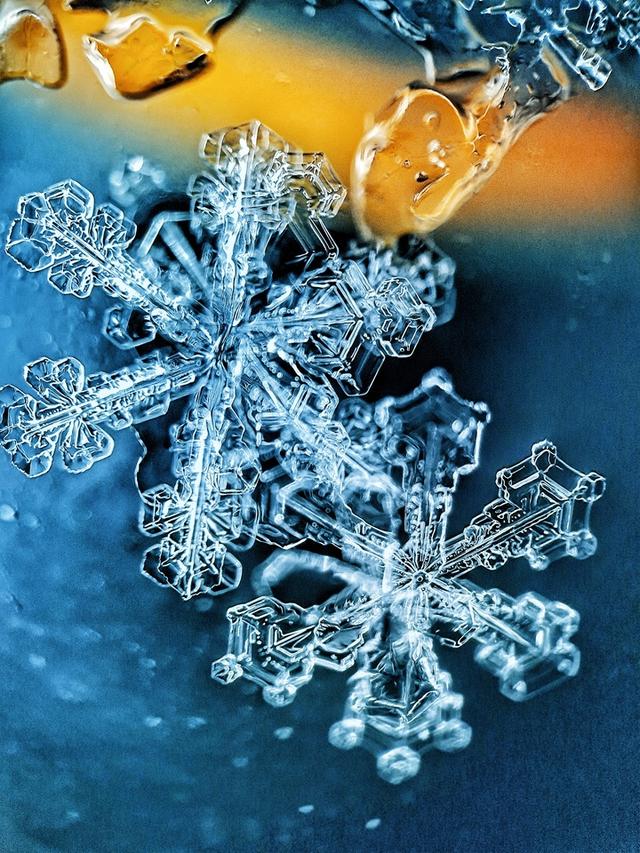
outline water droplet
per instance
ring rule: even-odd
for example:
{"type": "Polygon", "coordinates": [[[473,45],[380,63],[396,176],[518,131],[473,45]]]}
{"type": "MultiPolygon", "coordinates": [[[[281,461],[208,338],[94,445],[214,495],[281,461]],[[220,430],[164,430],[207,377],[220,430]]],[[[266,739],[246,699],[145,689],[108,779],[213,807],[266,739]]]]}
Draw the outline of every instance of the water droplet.
{"type": "Polygon", "coordinates": [[[10,522],[15,521],[18,515],[17,509],[11,505],[7,503],[2,503],[0,506],[0,521],[6,522],[10,522]]]}
{"type": "Polygon", "coordinates": [[[373,818],[368,820],[365,825],[365,829],[369,830],[373,830],[379,827],[381,823],[381,818],[373,818]]]}
{"type": "Polygon", "coordinates": [[[287,726],[282,727],[278,728],[274,731],[274,735],[277,739],[282,741],[287,740],[292,736],[294,730],[293,727],[287,726]]]}
{"type": "Polygon", "coordinates": [[[206,718],[199,716],[190,716],[186,718],[186,725],[190,730],[194,730],[206,725],[207,723],[206,718]]]}
{"type": "Polygon", "coordinates": [[[138,15],[119,19],[115,19],[98,35],[86,36],[84,40],[85,52],[105,90],[113,97],[121,96],[135,98],[144,97],[193,76],[206,67],[212,46],[193,33],[165,29],[162,24],[144,15],[138,15]]]}
{"type": "Polygon", "coordinates": [[[303,805],[298,808],[298,812],[305,815],[310,814],[314,811],[315,807],[311,804],[305,804],[307,805],[303,805]]]}

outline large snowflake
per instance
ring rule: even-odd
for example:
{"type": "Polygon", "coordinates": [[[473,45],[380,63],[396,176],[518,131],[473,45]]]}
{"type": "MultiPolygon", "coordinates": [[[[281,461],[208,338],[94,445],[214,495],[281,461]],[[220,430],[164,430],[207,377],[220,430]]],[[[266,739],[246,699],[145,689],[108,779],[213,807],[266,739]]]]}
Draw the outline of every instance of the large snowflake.
{"type": "MultiPolygon", "coordinates": [[[[402,253],[351,244],[342,257],[323,220],[336,214],[344,198],[345,190],[323,154],[302,154],[259,122],[205,136],[200,150],[209,170],[190,180],[188,212],[163,210],[129,253],[136,226],[111,204],[96,208],[90,192],[72,180],[23,198],[7,240],[6,252],[28,271],[46,270],[50,284],[63,293],[85,298],[98,286],[119,302],[105,317],[104,332],[119,348],[141,347],[156,339],[161,345],[121,370],[87,376],[76,358],[41,359],[25,367],[25,380],[38,399],[10,385],[2,388],[0,441],[17,467],[31,478],[48,472],[57,453],[68,472],[79,473],[113,452],[112,431],[164,414],[174,399],[190,398],[181,421],[171,429],[175,482],[142,490],[142,531],[160,540],[146,551],[142,570],[161,584],[170,584],[186,598],[200,592],[217,593],[238,585],[242,566],[232,552],[251,547],[256,539],[287,546],[299,535],[281,524],[284,507],[315,478],[333,488],[348,444],[347,432],[335,416],[339,390],[354,395],[368,390],[386,355],[410,356],[424,331],[451,315],[453,263],[428,243],[407,240],[402,253]]],[[[134,206],[154,179],[153,168],[134,162],[113,181],[117,195],[134,206]]]]}
{"type": "MultiPolygon", "coordinates": [[[[201,147],[207,170],[190,180],[188,210],[162,207],[139,239],[124,212],[110,204],[95,208],[92,194],[72,180],[24,197],[7,239],[7,252],[28,271],[47,270],[48,281],[61,292],[85,298],[97,286],[118,301],[105,317],[104,332],[119,348],[140,350],[131,364],[112,373],[86,374],[76,358],[40,359],[25,367],[25,380],[36,396],[8,385],[0,393],[0,443],[27,477],[46,473],[57,456],[66,470],[77,474],[112,453],[112,431],[166,414],[172,402],[186,397],[183,415],[171,430],[174,482],[141,488],[141,529],[156,540],[143,555],[142,572],[184,596],[221,593],[239,585],[242,567],[238,555],[258,541],[282,548],[258,572],[261,599],[231,609],[230,652],[213,665],[213,676],[224,683],[243,676],[261,684],[266,699],[276,705],[291,701],[317,665],[343,670],[357,665],[345,718],[331,729],[331,741],[342,748],[364,743],[376,751],[380,775],[395,783],[416,774],[421,748],[458,749],[469,741],[469,729],[460,719],[461,697],[451,691],[449,676],[438,667],[433,641],[454,645],[475,640],[477,661],[499,677],[502,691],[513,699],[524,699],[577,672],[578,652],[569,640],[577,628],[577,613],[529,593],[515,600],[497,590],[486,591],[461,578],[476,567],[497,568],[510,557],[525,556],[536,570],[561,556],[589,557],[596,545],[589,528],[590,505],[603,493],[602,477],[577,472],[558,460],[548,441],[535,445],[529,459],[498,474],[499,496],[457,537],[447,538],[446,520],[458,478],[475,467],[487,407],[459,399],[443,372],[430,372],[412,394],[369,404],[362,401],[386,356],[410,356],[424,331],[451,316],[453,264],[428,242],[408,238],[392,250],[351,241],[341,254],[324,221],[338,213],[346,192],[323,155],[301,153],[257,121],[206,136],[201,147]],[[301,574],[314,604],[303,607],[273,597],[301,574]],[[303,542],[315,543],[316,552],[300,550],[303,542]]],[[[161,177],[139,159],[113,178],[115,195],[133,211],[161,177]]]]}

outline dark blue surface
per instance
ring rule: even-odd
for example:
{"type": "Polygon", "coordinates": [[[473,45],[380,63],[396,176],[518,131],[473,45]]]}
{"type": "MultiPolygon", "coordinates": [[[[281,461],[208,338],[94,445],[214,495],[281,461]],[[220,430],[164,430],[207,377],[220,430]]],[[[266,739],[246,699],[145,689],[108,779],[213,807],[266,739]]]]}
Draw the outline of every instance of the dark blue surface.
{"type": "MultiPolygon", "coordinates": [[[[583,665],[577,680],[522,706],[501,698],[491,677],[471,665],[467,649],[445,657],[457,688],[466,695],[465,718],[475,728],[473,744],[460,755],[427,754],[419,777],[393,789],[376,778],[373,758],[364,752],[340,753],[327,745],[326,730],[340,715],[345,695],[344,676],[322,674],[286,710],[273,710],[243,687],[217,688],[208,678],[209,661],[225,647],[224,611],[231,599],[188,605],[144,580],[137,571],[144,540],[136,531],[137,503],[132,474],[138,450],[133,432],[118,434],[114,457],[77,479],[58,471],[29,483],[0,458],[0,516],[16,516],[0,523],[0,849],[11,851],[312,851],[630,851],[639,849],[638,802],[638,333],[640,318],[636,223],[603,231],[584,222],[580,231],[521,233],[514,222],[499,231],[460,235],[452,225],[438,240],[459,262],[457,315],[453,322],[427,336],[412,363],[388,363],[377,393],[407,391],[427,369],[440,364],[450,370],[462,395],[489,403],[492,413],[479,471],[462,483],[452,526],[455,532],[494,495],[494,471],[523,457],[534,440],[552,438],[567,462],[608,476],[608,492],[593,513],[600,549],[588,562],[564,560],[538,575],[518,564],[476,579],[517,593],[531,588],[580,610],[583,665]],[[273,730],[292,725],[291,739],[280,742],[273,730]],[[306,803],[315,807],[309,815],[297,810],[306,803]],[[364,829],[376,817],[379,827],[364,829]]],[[[110,368],[127,360],[98,336],[102,299],[84,303],[55,293],[42,278],[19,275],[5,256],[0,262],[0,380],[19,383],[23,363],[41,355],[77,354],[91,370],[110,368]]],[[[69,146],[69,124],[25,111],[13,95],[3,104],[3,155],[8,166],[0,207],[8,218],[19,194],[71,174],[104,196],[106,171],[120,150],[113,134],[97,143],[90,129],[77,127],[69,146]]]]}

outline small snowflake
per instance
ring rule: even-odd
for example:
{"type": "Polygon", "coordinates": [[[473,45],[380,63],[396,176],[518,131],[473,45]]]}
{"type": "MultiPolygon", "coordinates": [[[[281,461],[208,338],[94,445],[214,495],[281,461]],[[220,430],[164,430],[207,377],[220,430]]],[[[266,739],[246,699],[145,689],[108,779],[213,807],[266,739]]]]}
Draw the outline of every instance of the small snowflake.
{"type": "Polygon", "coordinates": [[[514,701],[526,700],[577,674],[581,657],[571,641],[580,621],[574,609],[530,592],[514,598],[498,589],[483,589],[464,577],[474,569],[496,570],[511,558],[524,557],[536,571],[563,555],[583,559],[593,554],[597,543],[589,528],[591,504],[603,494],[604,480],[597,474],[582,474],[559,460],[550,442],[534,444],[529,458],[497,473],[498,496],[459,535],[447,538],[447,521],[459,475],[471,471],[477,463],[478,443],[487,415],[486,408],[460,400],[441,371],[427,375],[420,389],[405,397],[384,399],[373,407],[360,401],[348,405],[341,415],[351,440],[351,456],[342,473],[340,499],[332,498],[336,523],[318,517],[310,537],[342,548],[342,559],[299,550],[275,554],[257,569],[257,586],[265,595],[227,611],[231,625],[228,653],[212,665],[212,677],[225,684],[243,676],[262,687],[265,701],[277,706],[292,702],[299,688],[311,680],[316,666],[342,671],[354,668],[344,717],[330,728],[329,741],[343,750],[363,745],[376,754],[378,772],[387,782],[400,783],[419,772],[421,752],[433,748],[450,753],[468,745],[472,730],[461,718],[462,696],[451,690],[451,676],[440,667],[434,643],[457,647],[473,641],[476,662],[498,678],[501,692],[514,701]],[[304,580],[307,597],[316,587],[318,603],[305,607],[280,601],[272,593],[297,577],[304,580]]]}

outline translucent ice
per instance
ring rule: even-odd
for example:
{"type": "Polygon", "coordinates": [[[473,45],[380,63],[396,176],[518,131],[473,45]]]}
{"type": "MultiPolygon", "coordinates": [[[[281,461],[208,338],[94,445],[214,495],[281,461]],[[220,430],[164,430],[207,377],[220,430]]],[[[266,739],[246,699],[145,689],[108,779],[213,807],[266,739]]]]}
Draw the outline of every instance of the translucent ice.
{"type": "MultiPolygon", "coordinates": [[[[451,316],[453,265],[430,244],[414,240],[387,252],[355,243],[346,247],[343,259],[323,221],[338,212],[345,192],[325,156],[297,151],[263,125],[256,122],[205,136],[201,148],[207,169],[190,180],[190,212],[162,210],[137,242],[133,223],[112,204],[96,207],[91,193],[71,180],[23,198],[7,239],[7,252],[28,271],[46,270],[49,282],[59,291],[83,298],[98,286],[118,301],[105,317],[104,332],[119,348],[129,349],[159,339],[157,349],[114,373],[88,375],[77,359],[41,359],[25,368],[28,393],[9,385],[2,390],[0,440],[17,467],[31,477],[46,473],[57,456],[68,471],[80,472],[112,452],[112,431],[164,414],[175,398],[190,397],[182,419],[172,430],[174,482],[141,488],[143,531],[159,540],[144,555],[143,571],[159,583],[171,585],[187,598],[200,592],[222,592],[238,583],[242,567],[233,552],[250,547],[256,539],[284,544],[298,536],[280,521],[281,496],[306,484],[313,466],[330,483],[349,438],[335,414],[340,392],[354,395],[368,390],[386,356],[410,356],[424,331],[451,316]]],[[[112,183],[119,196],[135,207],[150,182],[163,183],[156,169],[133,159],[115,173],[112,183]]]]}
{"type": "Polygon", "coordinates": [[[455,212],[494,172],[511,143],[529,122],[510,102],[507,95],[509,76],[505,70],[496,67],[487,75],[476,75],[473,86],[467,83],[464,95],[452,98],[443,86],[441,91],[415,84],[399,91],[388,105],[377,115],[374,124],[364,135],[355,154],[352,171],[352,197],[354,214],[362,233],[393,242],[399,234],[431,232],[451,217],[455,212]]]}
{"type": "Polygon", "coordinates": [[[0,5],[0,80],[25,79],[49,87],[58,87],[64,81],[64,56],[55,21],[45,2],[20,2],[20,0],[4,0],[0,5]]]}
{"type": "Polygon", "coordinates": [[[322,503],[317,495],[298,495],[288,502],[307,538],[339,548],[343,559],[297,550],[273,554],[257,571],[261,597],[227,611],[231,627],[227,654],[212,664],[212,677],[225,684],[243,677],[262,687],[264,699],[274,705],[289,704],[318,667],[341,671],[354,669],[343,718],[330,728],[329,741],[341,750],[363,745],[375,754],[379,776],[394,785],[414,776],[420,768],[420,754],[432,748],[449,753],[468,746],[472,729],[461,719],[462,696],[452,690],[451,676],[441,668],[436,651],[437,644],[455,647],[474,642],[476,663],[497,677],[502,694],[516,702],[528,699],[576,674],[581,657],[571,640],[578,627],[578,615],[572,608],[530,592],[514,598],[498,589],[487,590],[464,578],[471,570],[496,570],[513,558],[524,557],[535,571],[545,569],[551,561],[567,555],[582,559],[594,553],[596,541],[589,527],[590,507],[603,493],[604,481],[598,474],[582,474],[561,462],[549,441],[534,445],[529,458],[497,474],[498,496],[457,536],[448,537],[447,520],[458,477],[474,469],[486,410],[457,398],[443,374],[427,375],[418,391],[403,398],[387,398],[373,407],[359,401],[346,407],[342,420],[352,442],[343,457],[339,509],[334,517],[322,517],[322,503]],[[307,597],[315,585],[317,603],[304,607],[277,599],[273,592],[295,582],[296,577],[304,578],[307,597]]]}
{"type": "Polygon", "coordinates": [[[146,15],[134,15],[122,18],[115,18],[102,33],[85,37],[85,51],[105,89],[112,95],[119,95],[130,98],[144,97],[159,89],[167,87],[193,76],[206,66],[212,46],[193,33],[167,29],[161,24],[146,15]]]}

